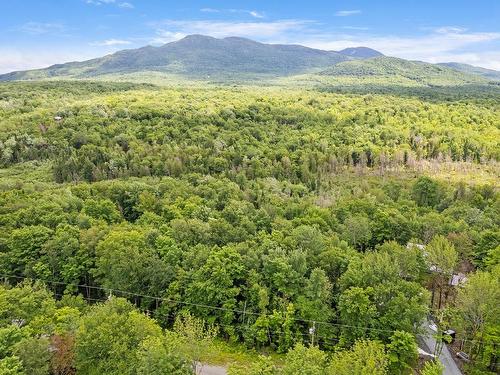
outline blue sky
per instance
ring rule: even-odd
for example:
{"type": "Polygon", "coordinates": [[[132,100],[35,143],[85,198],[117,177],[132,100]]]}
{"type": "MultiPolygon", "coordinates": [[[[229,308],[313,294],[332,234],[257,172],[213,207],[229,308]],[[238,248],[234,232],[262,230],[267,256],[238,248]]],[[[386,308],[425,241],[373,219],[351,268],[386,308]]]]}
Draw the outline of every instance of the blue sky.
{"type": "Polygon", "coordinates": [[[317,48],[333,50],[362,45],[377,49],[388,55],[433,62],[456,61],[500,70],[500,0],[397,0],[251,1],[208,1],[112,0],[0,0],[0,72],[42,67],[57,63],[98,57],[125,48],[135,48],[149,44],[158,45],[176,40],[193,33],[211,35],[216,37],[241,36],[264,42],[301,44],[317,48]]]}

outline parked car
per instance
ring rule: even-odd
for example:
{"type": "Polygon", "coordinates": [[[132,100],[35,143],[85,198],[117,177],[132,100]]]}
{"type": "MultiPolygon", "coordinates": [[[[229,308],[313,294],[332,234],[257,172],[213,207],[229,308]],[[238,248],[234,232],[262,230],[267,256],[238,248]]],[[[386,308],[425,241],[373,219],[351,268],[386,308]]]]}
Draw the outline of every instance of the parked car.
{"type": "Polygon", "coordinates": [[[465,362],[470,362],[470,358],[469,355],[464,352],[460,351],[456,353],[456,356],[465,362]]]}
{"type": "Polygon", "coordinates": [[[455,330],[449,329],[443,332],[443,340],[446,337],[451,339],[446,339],[445,341],[449,343],[453,342],[455,338],[456,334],[455,330]]]}
{"type": "Polygon", "coordinates": [[[438,330],[438,329],[437,325],[433,322],[432,322],[428,325],[429,327],[433,332],[437,332],[438,330]]]}

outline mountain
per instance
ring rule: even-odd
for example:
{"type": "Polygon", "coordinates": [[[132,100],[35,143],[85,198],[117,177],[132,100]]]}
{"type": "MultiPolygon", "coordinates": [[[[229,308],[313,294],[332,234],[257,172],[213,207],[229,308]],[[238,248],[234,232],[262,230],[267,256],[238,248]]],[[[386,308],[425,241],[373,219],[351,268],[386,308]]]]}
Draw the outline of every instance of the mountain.
{"type": "Polygon", "coordinates": [[[472,65],[460,63],[452,62],[446,63],[440,63],[437,65],[445,66],[456,70],[462,72],[471,74],[475,74],[491,80],[500,80],[500,71],[478,67],[472,65]]]}
{"type": "Polygon", "coordinates": [[[23,72],[15,72],[0,76],[0,80],[34,79],[55,77],[86,78],[115,73],[123,74],[141,71],[151,71],[178,74],[195,78],[203,78],[209,76],[221,76],[240,74],[257,74],[283,76],[300,73],[329,66],[350,58],[337,52],[314,49],[297,45],[266,44],[239,37],[230,37],[222,39],[199,35],[191,35],[180,40],[157,47],[149,46],[137,49],[125,50],[100,58],[87,61],[55,65],[45,69],[23,72]]]}
{"type": "Polygon", "coordinates": [[[340,51],[337,52],[339,53],[353,58],[364,59],[383,56],[384,56],[382,53],[376,50],[366,47],[356,47],[354,48],[347,48],[340,51]]]}
{"type": "Polygon", "coordinates": [[[296,45],[266,44],[239,37],[229,37],[221,39],[200,35],[190,35],[178,41],[169,43],[159,47],[149,46],[136,49],[123,50],[103,57],[81,62],[73,62],[54,65],[44,69],[8,73],[0,76],[0,81],[62,79],[80,79],[133,81],[158,83],[162,81],[171,82],[175,80],[209,80],[213,82],[224,82],[245,81],[270,83],[275,79],[295,84],[299,81],[320,82],[326,80],[330,85],[334,80],[338,85],[349,84],[363,85],[368,83],[430,86],[435,85],[450,85],[474,83],[484,84],[498,73],[473,67],[437,65],[388,57],[375,50],[365,47],[348,48],[340,51],[327,51],[296,45]]]}
{"type": "Polygon", "coordinates": [[[414,85],[443,85],[458,84],[481,83],[487,82],[485,79],[474,74],[459,72],[457,70],[444,66],[417,61],[410,61],[398,58],[382,56],[368,59],[360,59],[341,62],[330,67],[317,74],[320,75],[341,78],[355,78],[374,79],[384,80],[390,83],[406,83],[414,85]]]}

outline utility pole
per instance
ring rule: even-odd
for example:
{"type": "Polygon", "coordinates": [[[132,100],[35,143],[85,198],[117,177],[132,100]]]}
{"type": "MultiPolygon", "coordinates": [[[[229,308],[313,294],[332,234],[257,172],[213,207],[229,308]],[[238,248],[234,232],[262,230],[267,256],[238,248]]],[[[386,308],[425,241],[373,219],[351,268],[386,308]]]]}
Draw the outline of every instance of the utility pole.
{"type": "Polygon", "coordinates": [[[245,324],[246,311],[247,301],[245,300],[243,312],[242,317],[242,323],[245,324]]]}
{"type": "Polygon", "coordinates": [[[309,333],[311,337],[311,346],[314,346],[314,340],[315,336],[314,338],[316,327],[315,328],[316,324],[316,323],[314,320],[313,325],[310,329],[309,327],[309,333]]]}

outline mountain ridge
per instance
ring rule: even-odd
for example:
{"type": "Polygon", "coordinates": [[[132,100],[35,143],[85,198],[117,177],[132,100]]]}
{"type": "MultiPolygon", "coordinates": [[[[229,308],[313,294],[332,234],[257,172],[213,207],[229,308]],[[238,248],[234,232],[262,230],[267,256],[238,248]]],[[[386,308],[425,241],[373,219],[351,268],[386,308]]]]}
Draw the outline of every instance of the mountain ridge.
{"type": "Polygon", "coordinates": [[[315,49],[298,45],[266,44],[239,37],[229,37],[221,39],[200,35],[190,35],[180,40],[168,43],[158,47],[150,46],[141,47],[137,49],[128,49],[98,58],[80,62],[74,62],[53,65],[47,68],[28,71],[12,72],[0,76],[0,80],[50,78],[56,76],[72,75],[76,78],[85,78],[108,73],[129,72],[144,70],[161,71],[167,73],[182,74],[197,78],[213,74],[225,74],[247,72],[276,75],[277,76],[295,74],[317,68],[322,68],[350,58],[337,52],[315,49]]]}
{"type": "Polygon", "coordinates": [[[12,72],[0,75],[0,81],[62,79],[97,79],[108,76],[121,77],[136,74],[147,74],[170,75],[185,79],[206,80],[243,80],[266,78],[292,77],[296,75],[311,74],[336,77],[401,77],[425,84],[450,80],[455,80],[459,83],[480,82],[484,83],[494,79],[497,72],[470,66],[459,66],[455,63],[433,64],[403,60],[385,56],[380,52],[367,47],[352,47],[337,51],[331,51],[312,48],[296,44],[266,44],[249,39],[235,36],[219,38],[197,34],[193,34],[176,41],[156,47],[150,45],[134,49],[121,50],[111,54],[89,60],[55,64],[47,68],[12,72]]]}
{"type": "Polygon", "coordinates": [[[461,72],[470,73],[482,76],[488,79],[491,79],[496,81],[500,81],[500,71],[479,67],[473,65],[461,63],[453,62],[448,62],[444,63],[439,63],[435,65],[445,66],[456,70],[461,72]]]}
{"type": "Polygon", "coordinates": [[[385,56],[379,51],[375,50],[371,48],[361,46],[359,47],[354,47],[346,48],[342,50],[338,51],[338,52],[347,56],[364,59],[365,58],[369,58],[385,56]]]}

